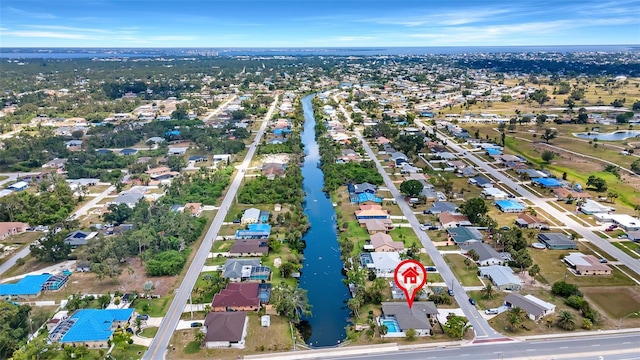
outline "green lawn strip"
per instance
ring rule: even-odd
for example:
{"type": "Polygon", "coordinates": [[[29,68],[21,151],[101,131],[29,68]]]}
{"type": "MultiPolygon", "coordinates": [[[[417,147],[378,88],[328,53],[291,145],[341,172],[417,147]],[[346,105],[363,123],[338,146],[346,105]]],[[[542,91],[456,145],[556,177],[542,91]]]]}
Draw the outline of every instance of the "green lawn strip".
{"type": "Polygon", "coordinates": [[[141,314],[147,314],[151,317],[163,317],[166,313],[170,304],[173,299],[174,295],[172,294],[160,298],[152,299],[146,299],[140,298],[135,301],[134,306],[137,312],[141,314]]]}
{"type": "Polygon", "coordinates": [[[158,330],[158,327],[153,326],[155,327],[150,327],[144,328],[140,334],[141,337],[150,338],[156,337],[155,336],[158,330]]]}
{"type": "Polygon", "coordinates": [[[216,240],[213,244],[211,251],[212,252],[216,253],[223,252],[228,252],[235,241],[236,240],[216,240]]]}
{"type": "Polygon", "coordinates": [[[390,233],[394,241],[402,241],[407,249],[409,247],[414,243],[418,244],[418,246],[422,248],[422,245],[415,232],[413,228],[409,227],[395,227],[390,233]]]}
{"type": "Polygon", "coordinates": [[[494,292],[491,298],[487,298],[482,291],[467,291],[468,296],[476,301],[478,307],[483,310],[501,307],[500,306],[504,303],[504,299],[508,293],[501,291],[494,287],[494,292]]]}
{"type": "Polygon", "coordinates": [[[482,286],[482,283],[478,277],[477,272],[477,266],[473,262],[467,267],[464,263],[464,256],[456,254],[448,254],[444,256],[445,260],[460,282],[462,286],[482,286]]]}
{"type": "Polygon", "coordinates": [[[631,256],[637,259],[640,259],[640,254],[635,251],[640,251],[638,244],[635,243],[630,241],[625,241],[621,242],[612,242],[611,244],[624,252],[630,256],[631,256]]]}
{"type": "Polygon", "coordinates": [[[141,358],[143,353],[147,350],[147,347],[141,345],[121,343],[115,345],[113,351],[111,352],[112,358],[119,359],[137,359],[141,358]]]}

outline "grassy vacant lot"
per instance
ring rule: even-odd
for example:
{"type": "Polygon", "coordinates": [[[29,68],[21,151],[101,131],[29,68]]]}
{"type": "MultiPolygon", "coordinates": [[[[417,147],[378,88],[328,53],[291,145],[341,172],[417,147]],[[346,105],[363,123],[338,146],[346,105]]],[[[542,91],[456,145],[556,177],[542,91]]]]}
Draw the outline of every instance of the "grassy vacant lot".
{"type": "Polygon", "coordinates": [[[144,328],[140,334],[141,337],[151,338],[155,337],[156,334],[158,330],[158,327],[146,327],[148,328],[144,328]]]}
{"type": "Polygon", "coordinates": [[[134,307],[138,313],[143,314],[147,314],[151,317],[161,317],[165,314],[173,299],[174,295],[172,294],[170,295],[155,299],[137,299],[134,304],[134,307]]]}
{"type": "Polygon", "coordinates": [[[506,297],[508,293],[499,291],[498,289],[494,287],[495,291],[491,299],[485,297],[482,291],[469,291],[468,296],[476,301],[478,307],[483,310],[493,308],[497,308],[501,306],[504,302],[504,298],[506,297]]]}
{"type": "MultiPolygon", "coordinates": [[[[409,227],[395,227],[390,233],[394,241],[402,241],[407,249],[409,247],[413,244],[418,244],[419,247],[423,247],[422,246],[413,228],[409,227]]],[[[418,231],[422,231],[419,228],[418,231]]]]}
{"type": "Polygon", "coordinates": [[[234,242],[234,240],[228,240],[226,241],[222,240],[218,240],[214,242],[212,247],[211,252],[225,252],[229,251],[234,242]]]}
{"type": "Polygon", "coordinates": [[[623,251],[629,255],[639,260],[640,256],[640,245],[634,242],[630,241],[622,241],[620,242],[612,242],[611,244],[616,247],[623,251]]]}
{"type": "MultiPolygon", "coordinates": [[[[566,281],[581,287],[586,286],[618,286],[635,285],[633,281],[617,269],[613,268],[613,274],[610,276],[577,276],[568,270],[566,264],[560,259],[567,255],[571,251],[553,250],[537,250],[531,249],[529,252],[534,264],[538,264],[541,270],[540,277],[549,284],[559,281],[564,280],[566,275],[566,281]]],[[[578,243],[579,251],[587,254],[594,253],[581,244],[578,243]]]]}
{"type": "Polygon", "coordinates": [[[236,360],[240,355],[265,353],[289,350],[292,346],[292,339],[289,324],[284,318],[272,315],[270,328],[263,328],[260,324],[260,317],[258,313],[248,313],[249,318],[248,333],[246,339],[246,346],[244,350],[227,348],[221,349],[201,349],[198,344],[193,342],[195,330],[189,329],[175,332],[169,352],[169,358],[176,359],[192,359],[213,358],[223,360],[236,360]]]}
{"type": "Polygon", "coordinates": [[[456,277],[460,282],[462,286],[482,286],[483,284],[478,277],[477,272],[477,266],[471,260],[471,264],[467,267],[464,262],[465,257],[461,255],[455,254],[444,255],[445,260],[450,268],[454,273],[456,277]]]}
{"type": "MultiPolygon", "coordinates": [[[[590,288],[581,289],[587,299],[591,301],[603,313],[612,320],[618,320],[622,317],[626,316],[635,312],[640,312],[640,290],[635,287],[592,287],[590,288]]],[[[629,322],[640,326],[640,317],[629,316],[629,322]]]]}

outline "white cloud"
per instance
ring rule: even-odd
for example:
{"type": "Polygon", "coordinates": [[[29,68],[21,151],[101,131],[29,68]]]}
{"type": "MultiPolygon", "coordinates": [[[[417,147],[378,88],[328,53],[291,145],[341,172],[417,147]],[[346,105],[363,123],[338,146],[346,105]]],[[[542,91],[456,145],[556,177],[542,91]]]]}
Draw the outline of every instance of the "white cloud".
{"type": "Polygon", "coordinates": [[[31,38],[46,38],[69,39],[90,39],[86,35],[80,34],[69,33],[48,31],[24,30],[15,30],[11,31],[3,31],[2,34],[4,36],[11,36],[31,38]]]}
{"type": "Polygon", "coordinates": [[[6,7],[5,10],[11,14],[25,17],[43,19],[54,19],[58,18],[54,15],[49,13],[40,13],[27,11],[19,9],[12,7],[6,7]]]}

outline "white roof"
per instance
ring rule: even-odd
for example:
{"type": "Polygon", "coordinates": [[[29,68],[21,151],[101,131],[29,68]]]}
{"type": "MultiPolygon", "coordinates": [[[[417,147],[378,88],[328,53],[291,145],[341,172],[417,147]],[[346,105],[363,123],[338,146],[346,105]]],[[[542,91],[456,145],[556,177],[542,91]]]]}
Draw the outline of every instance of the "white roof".
{"type": "Polygon", "coordinates": [[[19,188],[28,187],[28,183],[23,181],[18,181],[20,182],[15,183],[9,187],[15,188],[19,188]]]}
{"type": "Polygon", "coordinates": [[[370,254],[371,255],[375,268],[379,270],[395,269],[401,261],[400,256],[398,252],[375,252],[370,254]]]}
{"type": "Polygon", "coordinates": [[[523,296],[527,299],[546,309],[547,310],[553,310],[555,309],[555,305],[551,303],[546,302],[530,294],[523,296]]]}
{"type": "Polygon", "coordinates": [[[481,192],[484,194],[491,196],[507,196],[507,194],[503,191],[497,188],[486,188],[481,192]]]}
{"type": "Polygon", "coordinates": [[[576,266],[580,265],[585,266],[591,266],[591,262],[590,264],[585,258],[584,260],[584,254],[577,252],[573,252],[568,255],[564,258],[565,260],[566,261],[572,265],[576,266]]]}
{"type": "Polygon", "coordinates": [[[627,214],[595,214],[596,219],[614,221],[620,225],[627,228],[640,226],[640,219],[627,214]]]}
{"type": "Polygon", "coordinates": [[[483,267],[479,268],[480,273],[484,276],[488,275],[497,286],[512,284],[521,284],[520,279],[513,274],[513,270],[506,266],[494,265],[483,267]]]}
{"type": "Polygon", "coordinates": [[[242,216],[242,220],[251,219],[259,219],[260,215],[260,210],[256,208],[250,208],[245,210],[242,216]]]}

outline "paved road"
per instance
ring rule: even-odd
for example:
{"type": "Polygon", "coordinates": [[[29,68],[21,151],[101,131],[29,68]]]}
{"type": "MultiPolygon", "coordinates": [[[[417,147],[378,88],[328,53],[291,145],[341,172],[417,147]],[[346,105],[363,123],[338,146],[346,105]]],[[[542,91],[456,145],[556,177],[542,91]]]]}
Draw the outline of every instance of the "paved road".
{"type": "MultiPolygon", "coordinates": [[[[0,265],[0,275],[4,274],[8,270],[15,265],[18,259],[23,258],[30,254],[30,244],[29,244],[16,253],[10,258],[0,265]]],[[[110,193],[115,190],[115,186],[110,186],[108,189],[96,196],[90,201],[74,213],[75,216],[78,217],[86,214],[90,208],[94,206],[110,193]]],[[[22,176],[31,173],[21,173],[20,176],[22,176]]],[[[8,174],[0,174],[1,175],[10,175],[8,174]]]]}
{"type": "MultiPolygon", "coordinates": [[[[356,136],[361,142],[367,154],[376,164],[378,171],[383,177],[385,183],[393,198],[394,198],[425,249],[439,271],[444,281],[454,292],[455,298],[464,314],[472,325],[478,339],[489,338],[504,338],[504,336],[495,331],[479,313],[476,307],[469,303],[469,298],[464,290],[446,263],[444,259],[427,234],[423,231],[419,230],[420,224],[413,211],[408,205],[379,161],[369,145],[357,129],[355,131],[356,136]]],[[[343,113],[350,124],[351,121],[349,115],[341,104],[339,108],[343,113]]]]}
{"type": "Polygon", "coordinates": [[[217,109],[214,110],[205,117],[202,121],[205,122],[209,120],[214,116],[218,114],[224,109],[233,101],[237,98],[237,95],[232,95],[220,105],[219,105],[217,109]]]}
{"type": "Polygon", "coordinates": [[[551,339],[531,341],[515,341],[494,343],[476,344],[472,346],[402,351],[393,353],[353,355],[343,356],[337,355],[321,357],[325,359],[359,360],[363,359],[372,360],[394,360],[400,358],[404,360],[421,360],[430,359],[445,360],[449,359],[454,360],[464,359],[475,360],[517,359],[537,360],[566,359],[595,360],[605,360],[640,359],[640,333],[633,334],[619,334],[602,336],[598,335],[577,338],[551,339]]]}
{"type": "MultiPolygon", "coordinates": [[[[552,217],[563,223],[569,228],[601,249],[613,257],[622,264],[626,266],[636,273],[640,275],[640,259],[635,259],[614,246],[607,240],[603,239],[568,216],[563,212],[554,207],[521,186],[514,180],[476,156],[450,138],[438,133],[438,135],[442,140],[446,140],[448,147],[475,164],[493,177],[503,186],[508,187],[521,196],[534,203],[534,205],[545,211],[552,217]]],[[[415,122],[419,127],[426,126],[419,121],[415,122]]]]}
{"type": "Polygon", "coordinates": [[[148,349],[142,358],[144,360],[152,360],[163,359],[174,332],[179,322],[181,315],[197,279],[202,269],[224,220],[228,211],[243,180],[245,171],[249,165],[259,143],[264,133],[278,102],[279,95],[277,95],[272,105],[264,118],[264,120],[242,163],[239,167],[240,171],[236,175],[225,196],[220,207],[197,252],[180,286],[176,291],[175,296],[167,312],[160,325],[157,333],[148,349]]]}

